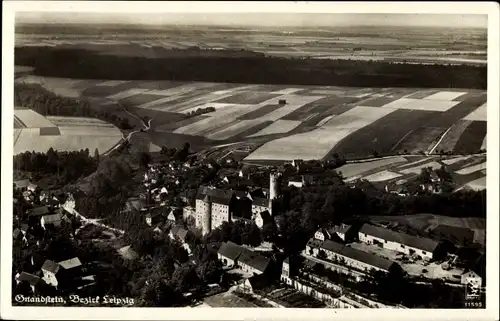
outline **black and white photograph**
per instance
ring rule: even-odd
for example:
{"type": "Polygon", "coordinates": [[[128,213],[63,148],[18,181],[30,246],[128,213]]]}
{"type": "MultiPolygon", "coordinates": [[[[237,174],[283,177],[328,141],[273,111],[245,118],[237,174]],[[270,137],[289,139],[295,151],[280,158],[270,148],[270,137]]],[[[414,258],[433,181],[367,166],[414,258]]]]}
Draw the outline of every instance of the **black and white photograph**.
{"type": "Polygon", "coordinates": [[[262,317],[274,310],[273,318],[307,316],[347,316],[359,309],[385,310],[387,318],[407,315],[409,309],[447,309],[440,317],[480,316],[486,320],[498,319],[498,28],[498,3],[447,3],[434,10],[431,3],[405,3],[399,13],[394,3],[355,4],[276,2],[203,2],[70,2],[66,3],[6,1],[3,24],[11,23],[9,34],[4,30],[2,97],[2,318],[22,318],[15,313],[31,308],[30,318],[46,318],[34,308],[55,309],[66,319],[80,317],[71,308],[82,307],[96,318],[117,314],[125,318],[153,313],[146,308],[187,308],[172,310],[206,319],[220,308],[251,308],[248,316],[226,309],[217,320],[262,317]]]}

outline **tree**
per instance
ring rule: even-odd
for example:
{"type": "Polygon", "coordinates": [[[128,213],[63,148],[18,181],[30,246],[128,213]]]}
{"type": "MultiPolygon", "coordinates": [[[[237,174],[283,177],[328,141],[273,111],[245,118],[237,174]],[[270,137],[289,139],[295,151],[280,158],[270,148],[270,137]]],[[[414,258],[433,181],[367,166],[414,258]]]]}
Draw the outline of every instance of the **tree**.
{"type": "Polygon", "coordinates": [[[99,157],[100,159],[99,152],[98,148],[97,147],[94,152],[94,158],[98,163],[99,161],[99,157]]]}
{"type": "Polygon", "coordinates": [[[261,236],[259,228],[254,224],[256,223],[248,224],[248,223],[243,225],[243,232],[241,236],[241,240],[242,244],[246,244],[254,247],[260,245],[262,242],[261,236]]]}
{"type": "Polygon", "coordinates": [[[141,152],[140,155],[139,160],[140,158],[140,164],[144,167],[146,168],[149,164],[150,163],[152,158],[150,154],[147,152],[141,152]]]}
{"type": "Polygon", "coordinates": [[[197,274],[194,266],[188,265],[182,265],[176,269],[172,277],[172,284],[176,292],[184,293],[188,291],[194,290],[196,288],[200,286],[200,279],[197,274]]]}
{"type": "Polygon", "coordinates": [[[265,222],[263,225],[261,233],[263,239],[267,241],[271,241],[276,237],[278,233],[276,225],[274,222],[265,222]]]}

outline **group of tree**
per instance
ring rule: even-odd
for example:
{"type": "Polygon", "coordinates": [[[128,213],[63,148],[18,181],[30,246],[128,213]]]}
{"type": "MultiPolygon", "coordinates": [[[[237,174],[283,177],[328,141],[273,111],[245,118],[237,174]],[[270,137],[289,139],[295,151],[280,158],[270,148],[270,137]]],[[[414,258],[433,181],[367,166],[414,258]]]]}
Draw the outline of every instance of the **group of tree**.
{"type": "Polygon", "coordinates": [[[263,55],[236,55],[222,53],[217,55],[176,55],[172,57],[165,54],[152,58],[139,54],[135,56],[104,54],[81,49],[25,47],[15,49],[16,64],[34,67],[36,75],[43,76],[86,79],[145,80],[166,80],[277,84],[349,86],[356,87],[415,87],[438,88],[463,88],[486,89],[487,79],[486,66],[433,64],[409,64],[384,61],[336,60],[323,59],[275,57],[263,55]]]}
{"type": "Polygon", "coordinates": [[[181,162],[185,162],[190,154],[190,145],[187,141],[181,149],[173,148],[168,148],[167,146],[163,146],[161,149],[160,153],[165,156],[169,158],[169,160],[181,162]]]}
{"type": "Polygon", "coordinates": [[[15,83],[14,90],[14,101],[15,105],[25,107],[31,109],[44,116],[57,116],[84,117],[96,118],[111,123],[121,129],[131,129],[132,127],[127,119],[106,111],[95,108],[92,108],[91,104],[88,100],[65,97],[60,96],[46,89],[38,84],[15,83]]]}
{"type": "Polygon", "coordinates": [[[213,230],[205,237],[208,242],[225,242],[230,241],[240,245],[247,245],[255,247],[262,243],[262,238],[260,229],[253,223],[248,222],[241,220],[239,220],[233,223],[231,222],[223,222],[221,226],[213,230]]]}
{"type": "Polygon", "coordinates": [[[207,107],[205,108],[198,108],[195,110],[191,111],[187,113],[186,114],[187,118],[188,118],[192,117],[209,113],[213,112],[217,109],[214,107],[207,107]]]}
{"type": "Polygon", "coordinates": [[[14,156],[14,169],[18,171],[29,172],[34,176],[38,176],[46,178],[49,176],[54,178],[54,183],[60,185],[64,185],[68,183],[73,182],[81,177],[89,175],[97,169],[99,158],[97,149],[92,157],[88,149],[77,151],[60,152],[50,148],[47,153],[25,152],[14,156]]]}
{"type": "Polygon", "coordinates": [[[77,209],[84,215],[91,218],[100,218],[107,219],[110,224],[116,225],[124,219],[122,212],[125,206],[127,199],[132,196],[135,184],[132,168],[124,154],[120,156],[108,158],[101,162],[89,181],[89,187],[85,194],[75,198],[77,209]]]}

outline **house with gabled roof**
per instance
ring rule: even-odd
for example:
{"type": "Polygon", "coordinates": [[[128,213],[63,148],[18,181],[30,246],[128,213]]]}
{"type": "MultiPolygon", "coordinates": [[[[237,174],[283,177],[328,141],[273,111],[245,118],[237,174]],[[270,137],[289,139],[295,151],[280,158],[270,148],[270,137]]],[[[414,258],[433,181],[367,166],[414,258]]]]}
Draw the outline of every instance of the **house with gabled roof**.
{"type": "Polygon", "coordinates": [[[72,279],[76,277],[81,272],[82,264],[78,257],[75,257],[70,259],[62,261],[58,263],[51,260],[46,260],[42,266],[43,279],[46,283],[55,287],[59,287],[63,283],[65,285],[69,285],[72,279]]]}
{"type": "Polygon", "coordinates": [[[375,271],[388,272],[393,269],[400,268],[398,264],[392,261],[371,253],[363,251],[338,243],[331,241],[325,241],[322,247],[326,254],[328,260],[339,263],[343,265],[366,273],[370,273],[375,271]]]}
{"type": "Polygon", "coordinates": [[[22,273],[17,273],[15,277],[16,285],[21,285],[19,284],[25,283],[29,285],[31,289],[32,293],[36,293],[38,287],[43,280],[39,277],[35,275],[25,272],[20,272],[22,273]]]}
{"type": "Polygon", "coordinates": [[[43,229],[46,229],[46,226],[51,225],[55,227],[60,227],[62,222],[63,215],[60,213],[54,213],[56,214],[51,214],[42,216],[40,220],[40,224],[43,229]]]}
{"type": "Polygon", "coordinates": [[[245,249],[237,244],[230,241],[229,241],[222,244],[217,252],[218,259],[222,262],[225,266],[232,267],[237,265],[238,259],[242,253],[245,249]]]}
{"type": "Polygon", "coordinates": [[[248,273],[253,273],[253,275],[257,275],[262,274],[266,272],[269,266],[271,261],[267,258],[259,254],[247,249],[244,249],[241,254],[238,260],[237,265],[244,271],[248,273]]]}
{"type": "Polygon", "coordinates": [[[397,232],[381,227],[368,224],[364,224],[359,231],[358,237],[360,241],[369,244],[373,244],[391,250],[397,251],[409,255],[418,255],[426,259],[433,259],[436,251],[440,243],[432,239],[428,238],[413,236],[403,233],[397,232]]]}

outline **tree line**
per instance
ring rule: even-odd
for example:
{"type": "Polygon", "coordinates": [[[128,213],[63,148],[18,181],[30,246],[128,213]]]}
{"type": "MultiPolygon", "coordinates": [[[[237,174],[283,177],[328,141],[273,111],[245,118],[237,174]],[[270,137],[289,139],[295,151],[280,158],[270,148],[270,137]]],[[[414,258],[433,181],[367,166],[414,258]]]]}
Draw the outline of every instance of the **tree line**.
{"type": "Polygon", "coordinates": [[[277,84],[312,85],[326,85],[360,87],[413,87],[436,88],[464,88],[487,89],[487,66],[429,64],[406,64],[381,61],[336,60],[305,58],[291,58],[264,56],[235,56],[222,54],[214,57],[208,56],[193,57],[189,56],[161,57],[120,56],[103,54],[81,49],[22,47],[15,49],[15,64],[35,67],[35,75],[74,78],[128,80],[165,80],[277,84]]]}
{"type": "Polygon", "coordinates": [[[120,117],[114,114],[105,111],[92,108],[88,100],[65,97],[60,96],[47,90],[38,84],[15,83],[14,90],[14,101],[15,105],[29,108],[42,115],[47,116],[60,116],[96,118],[110,123],[121,129],[129,129],[133,128],[128,119],[120,117]]]}
{"type": "Polygon", "coordinates": [[[51,148],[46,153],[26,152],[14,156],[14,171],[30,172],[35,180],[38,178],[48,179],[56,185],[65,185],[75,181],[80,178],[91,174],[96,170],[99,160],[99,151],[96,149],[92,157],[88,149],[78,151],[60,152],[51,148]]]}

